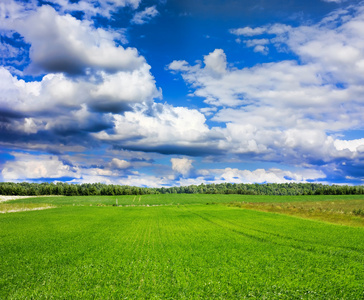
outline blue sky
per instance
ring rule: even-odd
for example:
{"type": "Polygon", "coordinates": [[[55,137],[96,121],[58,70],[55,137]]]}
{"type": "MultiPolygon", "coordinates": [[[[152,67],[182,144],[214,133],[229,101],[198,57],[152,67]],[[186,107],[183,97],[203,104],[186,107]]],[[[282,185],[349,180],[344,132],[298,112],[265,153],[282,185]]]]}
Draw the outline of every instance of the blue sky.
{"type": "Polygon", "coordinates": [[[0,7],[0,64],[0,180],[18,182],[64,181],[74,183],[96,182],[142,186],[173,186],[208,183],[320,182],[330,184],[363,184],[364,174],[364,2],[347,0],[283,1],[213,0],[209,1],[141,0],[80,1],[75,0],[25,1],[5,0],[0,7]]]}

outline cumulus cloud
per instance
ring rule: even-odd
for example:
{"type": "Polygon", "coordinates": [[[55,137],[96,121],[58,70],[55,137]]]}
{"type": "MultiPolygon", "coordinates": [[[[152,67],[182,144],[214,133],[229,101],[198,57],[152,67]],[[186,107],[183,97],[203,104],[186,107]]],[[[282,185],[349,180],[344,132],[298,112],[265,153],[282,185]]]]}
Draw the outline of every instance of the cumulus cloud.
{"type": "Polygon", "coordinates": [[[231,29],[229,33],[239,36],[247,36],[245,37],[259,36],[265,34],[275,35],[278,34],[283,34],[289,32],[292,28],[291,26],[283,24],[275,24],[271,25],[266,25],[266,26],[251,28],[253,27],[247,27],[231,29]]]}
{"type": "Polygon", "coordinates": [[[12,152],[13,159],[8,161],[4,164],[1,172],[1,176],[4,181],[12,181],[33,180],[35,181],[47,179],[60,180],[66,177],[70,183],[91,183],[100,182],[110,184],[126,184],[121,181],[129,176],[135,178],[144,176],[135,174],[131,171],[132,167],[130,162],[123,159],[113,158],[106,164],[102,158],[94,157],[84,157],[76,155],[50,155],[35,153],[12,152]]]}
{"type": "Polygon", "coordinates": [[[124,40],[122,32],[107,30],[100,28],[94,28],[92,22],[87,20],[79,20],[69,14],[61,15],[51,6],[43,5],[23,19],[13,18],[7,29],[16,31],[24,37],[25,41],[31,45],[30,54],[31,63],[27,71],[34,74],[62,72],[71,75],[80,74],[84,74],[95,69],[110,72],[125,71],[129,71],[137,69],[145,63],[144,58],[139,55],[136,49],[130,48],[125,49],[121,46],[116,46],[114,40],[124,40]]]}
{"type": "MultiPolygon", "coordinates": [[[[120,7],[129,6],[136,9],[140,1],[128,0],[116,0],[105,2],[88,2],[80,1],[73,3],[62,0],[55,0],[39,6],[33,1],[22,3],[15,1],[7,1],[0,6],[1,20],[0,30],[11,39],[14,35],[19,36],[17,43],[29,43],[21,51],[29,51],[30,65],[26,58],[21,65],[9,67],[0,67],[0,132],[3,141],[17,140],[18,144],[32,141],[39,147],[47,147],[41,143],[57,144],[97,144],[88,133],[103,131],[114,126],[112,115],[131,110],[135,104],[152,104],[154,99],[161,98],[161,90],[156,87],[155,81],[150,71],[150,66],[135,48],[124,48],[119,44],[125,40],[123,29],[118,30],[96,26],[93,19],[86,16],[77,18],[68,13],[83,8],[86,13],[91,13],[93,7],[100,10],[100,14],[108,14],[120,7]],[[42,75],[32,81],[29,77],[24,81],[24,73],[31,75],[42,75]]],[[[20,56],[13,47],[1,43],[7,57],[20,56]]]]}
{"type": "Polygon", "coordinates": [[[271,42],[267,39],[251,39],[253,40],[248,40],[244,41],[247,46],[248,47],[252,47],[254,48],[254,52],[259,52],[263,54],[268,54],[269,50],[269,49],[266,45],[270,43],[271,42]]]}
{"type": "Polygon", "coordinates": [[[307,180],[315,180],[325,178],[326,176],[323,172],[312,170],[301,170],[297,172],[287,171],[275,168],[269,169],[268,170],[262,169],[257,169],[253,171],[245,170],[241,170],[234,168],[228,168],[221,170],[214,170],[215,173],[217,173],[217,178],[223,182],[238,183],[263,183],[267,182],[274,183],[302,182],[307,182],[307,180]]]}
{"type": "Polygon", "coordinates": [[[185,176],[189,174],[189,173],[193,167],[192,164],[193,160],[185,158],[172,158],[171,160],[172,166],[172,170],[176,171],[176,172],[181,174],[185,176]]]}
{"type": "Polygon", "coordinates": [[[288,183],[292,182],[301,183],[316,181],[321,181],[326,179],[326,174],[319,170],[306,169],[284,170],[276,168],[264,169],[247,170],[235,168],[227,168],[223,169],[204,169],[194,171],[198,175],[193,178],[182,177],[178,179],[178,184],[182,186],[194,185],[198,185],[202,183],[216,183],[214,184],[230,182],[231,183],[243,183],[247,184],[258,183],[288,183]]]}
{"type": "MultiPolygon", "coordinates": [[[[97,0],[89,1],[81,0],[76,2],[72,2],[67,0],[50,0],[46,3],[57,8],[62,14],[72,12],[83,12],[85,18],[91,20],[92,17],[99,16],[110,18],[114,12],[121,8],[129,6],[133,9],[138,9],[141,0],[110,0],[106,1],[102,0],[97,0]]],[[[4,19],[8,19],[9,16],[22,18],[28,16],[29,12],[36,10],[38,7],[38,1],[34,0],[25,1],[13,0],[2,0],[3,5],[0,8],[1,15],[5,17],[4,19]]],[[[1,25],[5,25],[9,20],[8,20],[1,25]]]]}
{"type": "Polygon", "coordinates": [[[281,61],[283,62],[260,65],[251,68],[237,69],[224,72],[219,72],[219,77],[214,76],[217,72],[211,74],[211,66],[202,67],[198,65],[189,67],[187,71],[182,70],[186,68],[185,64],[181,70],[184,79],[194,87],[196,87],[194,95],[205,98],[205,103],[216,106],[235,106],[244,105],[258,101],[268,102],[273,100],[280,104],[287,101],[287,104],[302,105],[308,104],[302,101],[303,98],[313,104],[316,99],[323,101],[327,100],[324,94],[331,90],[331,86],[321,86],[324,82],[314,73],[319,71],[317,65],[299,65],[294,61],[281,61]]]}
{"type": "Polygon", "coordinates": [[[345,0],[322,0],[322,1],[331,3],[332,2],[337,3],[341,3],[347,1],[345,0]]]}
{"type": "Polygon", "coordinates": [[[167,66],[167,69],[174,71],[187,71],[191,68],[190,67],[187,61],[183,60],[177,61],[175,60],[167,66]]]}
{"type": "MultiPolygon", "coordinates": [[[[99,182],[109,184],[115,184],[154,187],[198,184],[207,182],[212,183],[230,182],[231,183],[258,183],[273,182],[277,183],[302,182],[325,179],[326,175],[321,171],[309,169],[284,170],[276,168],[266,169],[247,170],[235,168],[215,169],[194,169],[193,165],[193,160],[186,157],[182,158],[172,158],[171,160],[173,174],[165,171],[159,173],[160,175],[150,175],[140,172],[131,170],[131,163],[123,159],[113,158],[104,166],[96,164],[104,161],[97,157],[92,158],[93,165],[89,166],[90,158],[82,158],[75,156],[67,156],[43,155],[27,153],[21,153],[13,152],[14,160],[8,161],[4,164],[1,176],[4,181],[11,181],[52,179],[56,181],[63,178],[69,178],[69,183],[92,183],[99,182]],[[181,175],[176,178],[176,174],[181,175]],[[193,177],[190,177],[192,172],[193,177]]],[[[149,166],[160,170],[161,165],[149,166]]]]}
{"type": "Polygon", "coordinates": [[[226,71],[227,65],[226,56],[223,50],[221,49],[216,49],[208,55],[204,56],[204,61],[206,70],[210,70],[213,74],[224,74],[226,71]]]}
{"type": "Polygon", "coordinates": [[[121,160],[117,158],[113,158],[110,163],[109,165],[113,168],[120,169],[125,169],[130,167],[131,166],[130,162],[129,162],[125,160],[121,160]]]}
{"type": "Polygon", "coordinates": [[[79,171],[78,169],[63,162],[59,160],[59,158],[55,156],[45,155],[37,155],[37,156],[29,154],[13,153],[11,154],[15,157],[15,161],[8,161],[4,164],[2,172],[2,176],[5,181],[12,181],[32,179],[51,178],[57,179],[63,177],[80,177],[79,171]]]}
{"type": "MultiPolygon", "coordinates": [[[[348,84],[355,85],[363,83],[362,71],[364,58],[363,52],[364,44],[359,37],[363,34],[363,24],[364,20],[363,15],[362,6],[356,7],[350,6],[346,9],[338,10],[333,12],[321,21],[316,24],[309,26],[305,25],[294,27],[283,24],[275,24],[251,29],[258,33],[250,35],[253,36],[263,34],[271,35],[270,42],[279,50],[285,49],[290,51],[299,56],[300,60],[306,65],[315,65],[319,68],[313,75],[322,78],[323,84],[348,84]]],[[[230,30],[234,35],[245,36],[245,28],[230,30]]],[[[246,41],[247,46],[252,46],[250,39],[246,41]]]]}
{"type": "Polygon", "coordinates": [[[119,72],[115,74],[108,74],[103,71],[100,75],[102,81],[96,84],[94,88],[90,92],[90,106],[95,109],[107,112],[119,112],[125,109],[127,105],[131,104],[147,102],[152,102],[154,98],[161,98],[161,91],[156,88],[154,79],[150,72],[150,66],[145,63],[142,67],[131,72],[119,72]]]}
{"type": "Polygon", "coordinates": [[[136,13],[131,21],[131,23],[140,25],[148,22],[153,18],[159,14],[158,9],[157,11],[156,6],[152,6],[144,9],[143,11],[139,12],[136,13]]]}
{"type": "Polygon", "coordinates": [[[364,152],[364,138],[360,139],[350,140],[342,140],[336,139],[334,142],[334,144],[337,150],[344,150],[346,149],[352,152],[364,152]]]}
{"type": "Polygon", "coordinates": [[[161,165],[152,166],[153,159],[147,163],[140,158],[141,154],[145,157],[157,156],[153,154],[140,153],[127,151],[107,152],[102,157],[96,154],[77,153],[70,155],[49,155],[31,152],[26,153],[22,152],[11,152],[13,159],[9,160],[3,165],[0,174],[0,178],[4,181],[41,181],[45,179],[54,181],[65,180],[70,183],[99,183],[154,187],[159,187],[163,185],[173,185],[173,177],[169,167],[166,166],[167,173],[161,172],[161,165]],[[140,172],[142,166],[153,167],[158,169],[158,175],[151,175],[140,172]],[[125,159],[113,157],[115,155],[126,157],[125,159]],[[134,167],[138,167],[139,171],[134,170],[134,167]]]}
{"type": "MultiPolygon", "coordinates": [[[[245,68],[226,68],[226,56],[220,48],[205,57],[205,64],[190,65],[184,61],[174,61],[168,66],[171,70],[180,72],[193,91],[193,95],[203,98],[206,104],[218,110],[210,120],[226,124],[225,128],[214,128],[214,133],[220,133],[224,138],[219,141],[219,148],[243,157],[279,161],[289,164],[323,164],[341,158],[352,159],[356,157],[357,142],[350,142],[344,147],[344,142],[337,141],[331,134],[362,127],[362,115],[364,111],[362,98],[364,79],[362,68],[364,57],[364,44],[361,38],[364,29],[364,17],[363,10],[359,8],[352,8],[335,12],[317,24],[293,27],[282,24],[273,24],[256,28],[247,27],[231,30],[234,35],[249,37],[244,43],[249,47],[273,45],[279,50],[285,47],[299,57],[299,61],[289,60],[267,63],[245,68]],[[270,38],[250,39],[261,34],[270,35],[270,38]],[[218,77],[210,69],[220,70],[218,77]]],[[[263,47],[255,51],[266,51],[263,47]]]]}
{"type": "Polygon", "coordinates": [[[192,154],[196,152],[202,153],[207,151],[206,146],[209,143],[210,131],[205,122],[206,120],[205,116],[197,110],[183,107],[176,107],[166,104],[158,104],[156,103],[151,106],[138,106],[132,111],[126,112],[122,115],[114,115],[114,128],[111,130],[107,130],[94,134],[95,138],[104,141],[122,142],[124,148],[128,149],[150,151],[154,151],[162,153],[182,153],[186,152],[192,154]]]}
{"type": "MultiPolygon", "coordinates": [[[[338,139],[341,133],[354,128],[362,128],[364,81],[364,15],[362,5],[334,12],[318,23],[294,27],[282,24],[271,24],[255,28],[251,27],[236,28],[229,31],[241,41],[239,47],[244,45],[253,51],[265,54],[275,47],[277,51],[290,52],[289,59],[242,68],[231,67],[223,49],[217,49],[203,56],[203,61],[191,66],[186,60],[174,60],[166,67],[173,73],[180,72],[194,96],[204,98],[205,108],[198,109],[155,103],[154,99],[162,98],[161,90],[157,88],[149,65],[136,49],[121,46],[126,40],[123,29],[113,30],[95,25],[93,16],[109,16],[120,7],[129,6],[134,10],[138,7],[140,0],[85,1],[71,2],[64,0],[52,0],[39,7],[36,1],[19,2],[7,0],[0,8],[1,20],[0,29],[9,39],[15,33],[24,38],[24,49],[18,50],[6,43],[0,44],[6,59],[22,56],[29,47],[29,58],[0,69],[0,134],[2,143],[17,143],[33,149],[55,150],[75,149],[75,145],[92,147],[105,143],[123,149],[192,156],[218,155],[221,160],[232,157],[240,161],[273,161],[289,165],[317,168],[332,173],[343,159],[352,161],[346,167],[357,165],[364,155],[362,139],[354,140],[338,139]],[[42,75],[32,81],[22,79],[24,74],[42,75]],[[72,12],[83,10],[86,16],[76,18],[72,12]]],[[[164,174],[158,177],[146,176],[133,170],[137,163],[128,158],[109,157],[95,166],[67,163],[59,157],[14,155],[15,159],[4,164],[2,175],[5,179],[23,178],[20,172],[29,172],[28,178],[57,178],[70,176],[81,182],[93,182],[122,183],[120,175],[126,184],[153,185],[153,180],[167,185],[180,174],[180,183],[206,180],[240,182],[281,182],[313,180],[323,178],[323,171],[286,171],[275,169],[250,171],[237,169],[195,170],[189,158],[173,159],[164,174]],[[193,175],[196,179],[186,178],[193,175]]],[[[135,14],[132,24],[144,24],[159,13],[153,5],[135,14]]]]}
{"type": "Polygon", "coordinates": [[[232,34],[246,36],[254,36],[262,34],[266,32],[266,28],[264,27],[258,27],[254,28],[250,27],[245,27],[241,28],[231,29],[230,31],[232,34]]]}
{"type": "Polygon", "coordinates": [[[83,77],[76,81],[69,78],[60,73],[45,75],[41,81],[27,82],[20,80],[13,76],[5,68],[0,68],[0,78],[1,82],[0,109],[4,114],[13,112],[17,117],[7,119],[3,126],[13,131],[18,129],[27,133],[35,133],[42,130],[72,131],[87,131],[92,132],[105,129],[113,125],[110,113],[116,113],[131,109],[130,106],[136,103],[144,103],[153,102],[154,98],[160,97],[160,93],[155,86],[154,79],[149,71],[150,67],[145,64],[143,68],[130,72],[119,72],[114,74],[100,73],[101,80],[92,80],[83,77]],[[52,117],[57,114],[57,118],[52,117]]]}

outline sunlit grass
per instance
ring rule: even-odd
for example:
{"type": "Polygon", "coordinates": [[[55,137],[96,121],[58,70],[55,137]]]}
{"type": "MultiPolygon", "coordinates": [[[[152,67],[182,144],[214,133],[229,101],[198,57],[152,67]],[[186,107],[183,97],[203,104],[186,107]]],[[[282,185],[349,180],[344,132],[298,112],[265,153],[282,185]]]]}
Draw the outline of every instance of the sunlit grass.
{"type": "Polygon", "coordinates": [[[249,202],[234,202],[227,204],[230,206],[241,207],[241,208],[257,210],[268,212],[287,214],[312,219],[325,221],[343,225],[358,226],[364,227],[364,200],[349,200],[321,201],[290,202],[272,203],[265,203],[261,202],[257,203],[249,202]]]}
{"type": "Polygon", "coordinates": [[[144,206],[128,207],[66,206],[51,210],[5,214],[0,215],[0,299],[169,299],[362,299],[364,282],[364,232],[362,228],[338,226],[276,214],[234,208],[221,205],[203,205],[144,206]]]}
{"type": "Polygon", "coordinates": [[[158,194],[156,195],[135,195],[113,196],[46,196],[14,200],[10,201],[13,203],[40,203],[53,204],[59,206],[66,206],[73,205],[77,206],[102,205],[112,206],[110,205],[129,206],[154,205],[203,204],[226,203],[232,202],[267,203],[305,202],[319,201],[358,200],[364,199],[364,195],[346,195],[342,196],[330,195],[292,196],[278,196],[256,195],[243,195],[205,194],[158,194]]]}
{"type": "Polygon", "coordinates": [[[5,213],[18,212],[25,211],[40,210],[52,208],[56,207],[53,205],[37,203],[18,203],[6,202],[4,203],[0,203],[0,213],[5,213]]]}
{"type": "Polygon", "coordinates": [[[357,196],[302,196],[296,197],[221,195],[145,195],[135,196],[44,197],[15,200],[2,203],[0,207],[34,209],[52,205],[55,209],[0,214],[0,299],[231,299],[364,299],[364,228],[343,226],[303,219],[310,218],[349,225],[362,226],[364,217],[360,216],[364,201],[357,196]]]}

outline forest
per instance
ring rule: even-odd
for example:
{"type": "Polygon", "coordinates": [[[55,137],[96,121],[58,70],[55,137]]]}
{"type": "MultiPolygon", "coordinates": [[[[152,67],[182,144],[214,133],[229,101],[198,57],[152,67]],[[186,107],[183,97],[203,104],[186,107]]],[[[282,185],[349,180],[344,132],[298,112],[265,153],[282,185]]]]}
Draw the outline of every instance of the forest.
{"type": "Polygon", "coordinates": [[[62,182],[52,183],[35,183],[23,182],[19,183],[7,182],[0,182],[0,195],[27,195],[31,196],[44,195],[86,196],[87,195],[134,195],[157,194],[230,194],[261,195],[353,195],[364,194],[364,186],[332,185],[327,185],[316,183],[281,183],[247,184],[241,183],[237,184],[233,183],[205,184],[185,186],[165,187],[154,188],[130,186],[126,185],[114,185],[98,183],[76,184],[71,184],[62,182]]]}

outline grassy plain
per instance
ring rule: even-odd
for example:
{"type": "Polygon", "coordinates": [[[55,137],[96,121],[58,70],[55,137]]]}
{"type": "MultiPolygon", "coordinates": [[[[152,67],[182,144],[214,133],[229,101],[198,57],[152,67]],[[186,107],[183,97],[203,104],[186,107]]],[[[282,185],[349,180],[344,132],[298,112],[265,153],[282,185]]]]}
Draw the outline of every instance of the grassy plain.
{"type": "Polygon", "coordinates": [[[286,215],[280,213],[245,209],[238,206],[220,205],[232,202],[243,204],[256,203],[256,209],[268,202],[267,206],[310,205],[314,202],[325,206],[332,202],[357,201],[362,203],[348,208],[348,212],[364,202],[360,196],[339,197],[327,196],[293,197],[218,195],[145,195],[139,196],[83,197],[43,197],[9,201],[8,205],[30,204],[58,206],[53,209],[0,214],[0,299],[198,299],[364,299],[364,228],[338,225],[286,215]],[[121,206],[113,206],[117,200],[121,206]]]}
{"type": "Polygon", "coordinates": [[[348,199],[344,200],[340,199],[332,199],[328,201],[305,201],[283,202],[232,202],[227,204],[228,206],[239,207],[245,209],[257,210],[261,211],[284,214],[305,218],[324,221],[337,224],[344,225],[364,227],[364,200],[360,199],[348,199]]]}
{"type": "Polygon", "coordinates": [[[239,195],[233,194],[229,195],[219,194],[159,194],[155,195],[147,195],[137,196],[133,195],[117,196],[48,196],[34,197],[23,199],[12,200],[7,204],[14,203],[39,203],[54,204],[59,206],[78,205],[112,205],[117,203],[122,206],[133,205],[171,205],[204,204],[210,204],[236,202],[263,203],[280,203],[324,201],[351,200],[364,200],[364,195],[347,195],[343,196],[335,195],[292,196],[246,195],[239,195]]]}

